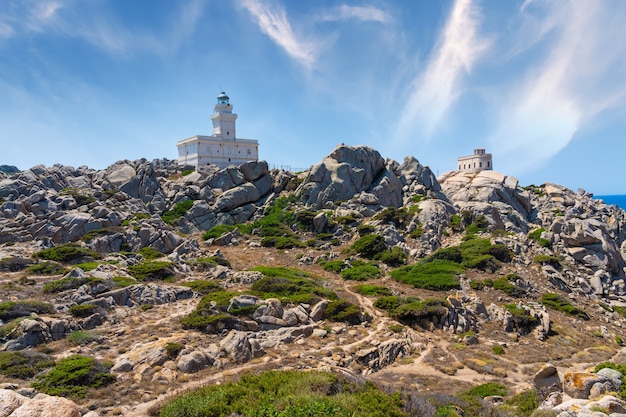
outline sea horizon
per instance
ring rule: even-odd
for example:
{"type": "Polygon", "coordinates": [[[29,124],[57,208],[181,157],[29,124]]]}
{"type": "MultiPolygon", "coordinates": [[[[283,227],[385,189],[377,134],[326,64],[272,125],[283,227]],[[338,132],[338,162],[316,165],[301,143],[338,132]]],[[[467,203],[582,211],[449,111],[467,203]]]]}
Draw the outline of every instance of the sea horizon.
{"type": "Polygon", "coordinates": [[[600,195],[594,196],[595,199],[599,199],[604,201],[607,204],[616,205],[623,209],[624,210],[626,210],[626,194],[621,194],[617,195],[600,195]]]}

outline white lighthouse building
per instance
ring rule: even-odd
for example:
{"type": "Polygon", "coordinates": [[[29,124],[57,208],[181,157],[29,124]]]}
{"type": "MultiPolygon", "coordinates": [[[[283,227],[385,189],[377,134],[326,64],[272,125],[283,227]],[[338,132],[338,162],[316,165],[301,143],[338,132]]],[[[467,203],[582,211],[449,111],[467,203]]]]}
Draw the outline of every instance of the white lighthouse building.
{"type": "Polygon", "coordinates": [[[476,148],[473,155],[460,157],[458,159],[458,171],[473,173],[479,172],[485,170],[493,170],[492,154],[486,152],[484,148],[476,148]]]}
{"type": "Polygon", "coordinates": [[[214,112],[211,117],[213,128],[212,136],[197,135],[177,142],[178,154],[178,163],[186,165],[193,165],[197,168],[211,164],[224,168],[230,165],[239,165],[249,161],[258,161],[258,140],[237,138],[235,122],[238,116],[232,112],[233,107],[230,103],[229,98],[225,92],[221,92],[217,98],[217,103],[214,108],[214,112]]]}

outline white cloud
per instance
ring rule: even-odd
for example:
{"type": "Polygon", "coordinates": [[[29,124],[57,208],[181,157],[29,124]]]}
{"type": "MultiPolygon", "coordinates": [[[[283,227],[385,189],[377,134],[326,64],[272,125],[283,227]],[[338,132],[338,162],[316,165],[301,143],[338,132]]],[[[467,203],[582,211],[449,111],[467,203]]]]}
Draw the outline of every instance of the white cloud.
{"type": "MultiPolygon", "coordinates": [[[[537,65],[528,69],[521,79],[516,79],[516,85],[507,86],[506,93],[496,97],[492,104],[497,111],[498,122],[490,138],[490,142],[494,152],[499,154],[509,169],[523,172],[543,164],[569,144],[578,130],[606,110],[626,105],[626,81],[623,77],[626,66],[626,45],[622,42],[626,37],[626,28],[623,24],[626,12],[617,2],[592,2],[573,0],[568,3],[536,0],[525,3],[522,18],[536,20],[541,16],[540,26],[549,26],[553,30],[542,32],[542,38],[537,39],[547,51],[537,65]]],[[[519,36],[536,36],[536,33],[523,33],[519,36]]]]}
{"type": "Polygon", "coordinates": [[[288,19],[286,11],[283,7],[263,4],[258,0],[242,0],[241,4],[257,21],[260,29],[264,33],[286,52],[289,56],[309,69],[316,60],[318,52],[318,48],[315,43],[301,38],[294,32],[288,19]]]}
{"type": "Polygon", "coordinates": [[[427,139],[439,124],[448,110],[458,97],[463,89],[463,76],[471,72],[473,65],[488,51],[489,41],[478,33],[481,16],[476,6],[471,0],[457,0],[454,4],[445,26],[439,36],[438,42],[423,72],[414,80],[411,91],[400,120],[399,135],[400,139],[412,136],[419,132],[424,133],[427,139]]]}
{"type": "Polygon", "coordinates": [[[342,5],[337,7],[320,17],[320,20],[325,21],[337,21],[341,20],[354,19],[362,21],[369,21],[382,23],[386,23],[391,20],[390,16],[384,11],[375,7],[369,6],[354,6],[342,5]]]}

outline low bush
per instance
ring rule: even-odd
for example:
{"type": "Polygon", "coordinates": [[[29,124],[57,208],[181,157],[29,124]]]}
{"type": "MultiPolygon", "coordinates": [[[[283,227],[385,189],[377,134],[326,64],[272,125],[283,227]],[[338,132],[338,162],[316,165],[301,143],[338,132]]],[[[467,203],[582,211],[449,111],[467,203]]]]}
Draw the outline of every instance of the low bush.
{"type": "Polygon", "coordinates": [[[332,300],[324,310],[323,319],[335,322],[346,322],[354,325],[362,322],[362,316],[359,307],[344,300],[332,300]]]}
{"type": "Polygon", "coordinates": [[[260,417],[311,417],[315,416],[336,417],[407,417],[398,396],[388,394],[377,388],[371,383],[356,383],[341,376],[328,372],[308,372],[291,370],[293,371],[269,371],[259,374],[245,374],[239,381],[216,385],[209,385],[174,399],[160,410],[159,417],[228,416],[242,415],[260,417]]]}
{"type": "Polygon", "coordinates": [[[56,293],[78,288],[83,285],[88,284],[93,284],[98,283],[103,281],[97,278],[89,277],[64,277],[64,278],[56,280],[51,281],[44,284],[43,289],[43,293],[56,293]]]}
{"type": "Polygon", "coordinates": [[[151,247],[147,246],[145,247],[144,247],[139,250],[139,254],[141,254],[144,259],[148,260],[152,260],[160,258],[164,256],[165,255],[161,252],[151,247]]]}
{"type": "Polygon", "coordinates": [[[12,377],[22,379],[28,379],[33,377],[42,371],[53,366],[54,366],[54,360],[49,356],[45,354],[32,351],[19,351],[15,352],[11,351],[0,352],[0,374],[1,374],[7,377],[12,377]]]}
{"type": "Polygon", "coordinates": [[[170,280],[174,278],[174,271],[172,267],[172,262],[166,261],[144,261],[139,264],[130,266],[128,268],[130,275],[139,280],[145,281],[164,280],[170,280]]]}
{"type": "Polygon", "coordinates": [[[492,348],[492,352],[497,355],[503,355],[505,352],[504,347],[500,345],[494,345],[492,348]]]}
{"type": "Polygon", "coordinates": [[[88,317],[92,315],[98,311],[99,306],[92,304],[77,304],[79,305],[74,305],[69,308],[68,311],[71,315],[75,317],[82,318],[88,317]]]}
{"type": "Polygon", "coordinates": [[[377,265],[372,263],[359,263],[353,262],[353,265],[349,268],[341,270],[341,277],[346,280],[363,281],[371,279],[378,278],[381,274],[381,272],[377,265]]]}
{"type": "Polygon", "coordinates": [[[539,393],[536,390],[532,389],[530,390],[522,391],[506,401],[506,404],[513,407],[523,416],[531,416],[535,410],[540,406],[541,400],[539,393]]]}
{"type": "Polygon", "coordinates": [[[188,264],[193,267],[197,269],[202,270],[210,269],[211,267],[219,265],[227,267],[231,267],[230,262],[225,258],[218,256],[211,256],[209,257],[202,257],[189,261],[188,264]]]}
{"type": "Polygon", "coordinates": [[[483,399],[488,396],[506,396],[508,393],[508,388],[501,384],[494,382],[490,382],[473,387],[469,390],[464,392],[466,395],[479,397],[483,399]]]}
{"type": "Polygon", "coordinates": [[[100,259],[101,255],[89,249],[73,243],[67,243],[37,252],[32,256],[39,259],[42,259],[64,263],[68,263],[80,259],[87,258],[100,259]]]}
{"type": "Polygon", "coordinates": [[[511,283],[507,277],[503,277],[497,279],[492,282],[492,287],[497,290],[501,291],[510,296],[515,297],[519,297],[525,294],[525,291],[521,288],[511,283]]]}
{"type": "Polygon", "coordinates": [[[366,284],[362,284],[354,287],[355,291],[363,295],[370,296],[391,296],[392,292],[389,288],[381,286],[372,285],[366,284]]]}
{"type": "Polygon", "coordinates": [[[398,247],[392,247],[394,248],[384,250],[376,259],[392,267],[395,267],[406,264],[407,258],[407,254],[403,250],[398,247]]]}
{"type": "Polygon", "coordinates": [[[269,298],[279,298],[282,302],[307,303],[314,304],[323,298],[332,299],[338,298],[334,292],[323,287],[311,274],[296,268],[276,267],[258,266],[250,270],[262,272],[264,277],[252,284],[250,292],[264,299],[269,298]]]}
{"type": "Polygon", "coordinates": [[[79,330],[73,332],[69,334],[67,338],[70,343],[77,345],[85,345],[93,342],[100,341],[101,337],[100,333],[93,331],[79,330]]]}
{"type": "Polygon", "coordinates": [[[519,307],[515,304],[512,303],[504,305],[505,309],[511,313],[513,320],[514,325],[520,334],[527,334],[534,327],[539,324],[539,319],[538,319],[530,314],[530,311],[522,307],[519,307]]]}
{"type": "Polygon", "coordinates": [[[584,311],[573,306],[569,301],[557,294],[553,293],[544,293],[541,299],[541,303],[547,307],[554,310],[562,311],[569,315],[576,316],[585,320],[589,320],[589,316],[584,311]]]}
{"type": "Polygon", "coordinates": [[[202,235],[202,240],[214,239],[218,238],[224,234],[234,230],[238,227],[234,225],[217,225],[212,227],[206,231],[202,235]]]}
{"type": "Polygon", "coordinates": [[[422,262],[409,266],[402,267],[395,270],[391,271],[391,277],[396,280],[413,286],[419,288],[441,291],[446,291],[460,288],[460,283],[458,275],[466,269],[461,265],[454,262],[441,259],[436,259],[429,262],[422,263],[422,262]]]}
{"type": "Polygon", "coordinates": [[[32,313],[41,314],[52,314],[56,312],[55,308],[51,304],[38,301],[8,301],[0,303],[0,320],[6,321],[15,319],[21,317],[28,316],[32,313]]]}
{"type": "Polygon", "coordinates": [[[183,283],[180,285],[186,286],[192,289],[192,290],[201,294],[206,294],[221,291],[222,287],[218,283],[214,281],[204,280],[195,280],[188,282],[183,283]]]}
{"type": "Polygon", "coordinates": [[[327,261],[324,261],[320,263],[323,269],[327,271],[331,271],[339,274],[343,270],[349,267],[350,266],[346,261],[342,260],[331,260],[327,261]]]}
{"type": "Polygon", "coordinates": [[[359,255],[365,258],[370,259],[375,259],[380,256],[380,254],[386,250],[387,248],[384,238],[380,235],[376,234],[367,234],[356,241],[351,245],[350,249],[359,255]]]}
{"type": "Polygon", "coordinates": [[[102,363],[90,357],[79,355],[72,355],[61,360],[46,373],[38,376],[36,381],[32,384],[34,388],[49,395],[81,398],[85,396],[89,388],[97,388],[105,386],[117,380],[102,363]]]}
{"type": "Polygon", "coordinates": [[[439,299],[428,299],[423,301],[412,301],[401,305],[391,312],[391,317],[407,325],[421,325],[425,322],[439,322],[441,318],[448,314],[448,310],[446,307],[446,301],[439,299]]]}
{"type": "Polygon", "coordinates": [[[52,261],[43,261],[36,264],[32,265],[27,268],[27,273],[35,275],[61,275],[67,273],[69,270],[59,263],[52,261]]]}
{"type": "Polygon", "coordinates": [[[184,216],[187,211],[193,206],[194,202],[193,200],[186,200],[175,204],[173,208],[162,213],[161,217],[166,224],[172,224],[181,217],[184,216]]]}
{"type": "Polygon", "coordinates": [[[397,307],[398,308],[402,303],[401,297],[389,295],[387,296],[379,297],[374,303],[374,307],[390,312],[394,311],[397,307]]]}
{"type": "Polygon", "coordinates": [[[556,269],[561,269],[562,266],[559,257],[552,255],[551,255],[540,254],[535,256],[534,261],[535,262],[541,264],[548,264],[552,266],[556,269]]]}
{"type": "Polygon", "coordinates": [[[130,277],[122,276],[116,276],[110,279],[120,288],[123,288],[128,286],[137,284],[138,283],[136,279],[130,277]]]}
{"type": "Polygon", "coordinates": [[[167,355],[170,359],[174,359],[178,357],[179,353],[186,347],[183,344],[174,342],[168,342],[165,346],[165,348],[167,355]]]}

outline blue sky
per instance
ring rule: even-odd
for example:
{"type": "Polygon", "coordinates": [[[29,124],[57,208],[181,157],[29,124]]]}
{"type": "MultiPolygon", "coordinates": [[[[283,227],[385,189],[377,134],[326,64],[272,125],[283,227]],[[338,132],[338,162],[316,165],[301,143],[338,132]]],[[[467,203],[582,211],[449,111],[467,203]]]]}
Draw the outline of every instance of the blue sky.
{"type": "Polygon", "coordinates": [[[398,161],[410,154],[439,174],[456,168],[456,157],[471,154],[476,146],[493,153],[495,170],[517,177],[522,185],[552,182],[601,194],[626,194],[623,167],[626,150],[626,2],[622,0],[443,0],[439,1],[371,0],[357,1],[217,0],[0,0],[0,162],[24,169],[37,164],[85,165],[101,169],[120,159],[176,157],[176,141],[193,135],[212,133],[210,117],[219,91],[226,91],[238,115],[237,136],[260,140],[260,157],[272,165],[306,169],[332,151],[338,143],[365,144],[398,161]]]}

